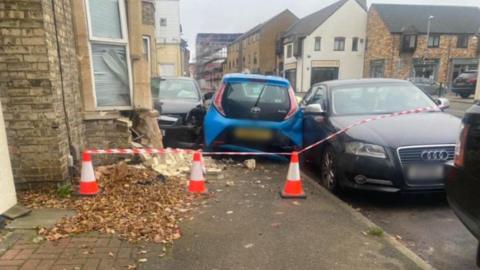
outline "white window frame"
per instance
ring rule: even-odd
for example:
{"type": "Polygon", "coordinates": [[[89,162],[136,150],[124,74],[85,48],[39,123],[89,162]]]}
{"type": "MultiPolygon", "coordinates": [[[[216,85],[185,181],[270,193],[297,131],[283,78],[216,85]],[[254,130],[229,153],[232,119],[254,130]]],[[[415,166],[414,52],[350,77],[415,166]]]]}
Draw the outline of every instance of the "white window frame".
{"type": "Polygon", "coordinates": [[[86,9],[87,22],[89,37],[88,47],[90,54],[90,67],[92,82],[92,89],[93,93],[94,105],[97,110],[103,110],[107,111],[116,110],[128,110],[133,109],[133,81],[131,64],[130,53],[128,38],[128,33],[125,2],[122,0],[118,0],[119,8],[120,22],[122,39],[105,38],[95,37],[93,34],[90,14],[89,3],[90,0],[84,0],[86,9]],[[130,102],[130,106],[103,106],[105,107],[98,106],[95,85],[95,77],[93,64],[92,43],[110,45],[121,45],[125,46],[126,53],[127,69],[129,84],[130,102]]]}
{"type": "Polygon", "coordinates": [[[287,51],[286,55],[287,57],[285,58],[289,59],[287,58],[292,58],[293,56],[293,44],[288,44],[287,47],[287,51]]]}
{"type": "MultiPolygon", "coordinates": [[[[147,58],[149,74],[151,74],[151,64],[152,66],[151,57],[151,37],[147,35],[143,35],[142,37],[142,41],[147,41],[147,58]]],[[[143,43],[142,46],[143,48],[143,43]]]]}
{"type": "Polygon", "coordinates": [[[319,36],[318,36],[314,38],[314,51],[321,51],[321,44],[322,38],[319,36]],[[318,48],[317,46],[318,44],[318,48]]]}

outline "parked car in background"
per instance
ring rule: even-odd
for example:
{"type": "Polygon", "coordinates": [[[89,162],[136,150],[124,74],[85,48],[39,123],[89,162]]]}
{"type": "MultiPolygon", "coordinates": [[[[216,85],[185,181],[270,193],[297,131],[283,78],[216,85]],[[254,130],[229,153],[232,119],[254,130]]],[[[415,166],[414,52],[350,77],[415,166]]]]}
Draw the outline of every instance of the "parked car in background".
{"type": "Polygon", "coordinates": [[[476,86],[477,82],[477,78],[478,72],[476,71],[467,71],[463,73],[462,73],[456,78],[454,80],[452,86],[452,92],[453,92],[459,95],[463,98],[465,99],[469,97],[475,93],[476,86]]]}
{"type": "Polygon", "coordinates": [[[409,81],[411,82],[416,86],[431,96],[442,96],[446,94],[446,90],[447,90],[442,84],[438,83],[432,79],[423,78],[419,77],[421,78],[410,78],[409,81]]]}
{"type": "Polygon", "coordinates": [[[302,146],[302,137],[301,118],[294,92],[288,81],[280,77],[242,74],[229,74],[224,76],[221,86],[214,96],[212,105],[209,109],[205,118],[204,125],[205,149],[220,149],[251,152],[262,151],[290,151],[302,146]]]}
{"type": "Polygon", "coordinates": [[[387,192],[412,191],[439,191],[444,189],[444,163],[453,159],[457,132],[460,125],[459,119],[442,111],[436,106],[445,101],[443,99],[436,101],[408,81],[385,79],[365,79],[361,80],[331,81],[314,85],[307,94],[301,104],[304,111],[304,144],[309,145],[358,121],[377,116],[423,107],[432,107],[431,111],[389,118],[384,120],[373,121],[353,128],[307,153],[307,159],[316,163],[321,175],[321,183],[332,192],[341,187],[387,192]]]}
{"type": "MultiPolygon", "coordinates": [[[[480,103],[478,103],[467,111],[464,117],[460,134],[456,147],[455,156],[455,161],[447,164],[446,169],[448,176],[446,180],[446,188],[448,201],[451,207],[459,218],[476,238],[480,240],[480,103]]],[[[480,268],[480,243],[477,253],[477,264],[480,268]]]]}
{"type": "Polygon", "coordinates": [[[151,84],[154,107],[160,114],[158,121],[159,126],[164,136],[164,145],[167,147],[193,147],[201,142],[202,129],[203,119],[206,112],[204,102],[204,98],[196,81],[190,78],[180,77],[169,77],[165,78],[153,78],[151,84]]]}

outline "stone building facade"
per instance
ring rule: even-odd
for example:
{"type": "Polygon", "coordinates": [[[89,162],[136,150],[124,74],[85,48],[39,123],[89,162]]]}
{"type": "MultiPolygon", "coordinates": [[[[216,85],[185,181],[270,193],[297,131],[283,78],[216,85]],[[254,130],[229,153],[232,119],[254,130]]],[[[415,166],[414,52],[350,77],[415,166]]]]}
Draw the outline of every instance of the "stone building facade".
{"type": "Polygon", "coordinates": [[[367,29],[367,44],[365,60],[364,77],[382,77],[403,79],[416,78],[430,79],[448,86],[463,71],[477,69],[479,52],[479,40],[475,29],[480,29],[480,20],[474,18],[480,18],[480,12],[478,8],[472,7],[422,6],[373,4],[368,12],[367,29]],[[394,10],[398,13],[405,12],[404,21],[392,20],[388,13],[394,10]],[[416,11],[425,14],[432,14],[428,45],[427,42],[428,16],[417,16],[416,11]],[[407,44],[412,36],[411,49],[407,44]],[[457,22],[463,24],[458,27],[454,27],[457,22]],[[451,19],[452,23],[444,22],[451,19]],[[412,16],[418,18],[412,20],[412,16]]]}
{"type": "Polygon", "coordinates": [[[290,10],[286,10],[251,29],[239,37],[227,47],[227,58],[225,64],[225,73],[242,72],[247,69],[252,73],[269,75],[278,74],[278,70],[277,54],[276,50],[277,42],[284,32],[299,19],[290,10]]]}
{"type": "Polygon", "coordinates": [[[150,85],[151,73],[155,73],[154,52],[145,50],[153,47],[147,46],[143,37],[150,36],[153,43],[155,26],[147,20],[142,21],[143,13],[156,12],[141,4],[151,2],[153,7],[153,0],[118,2],[125,9],[120,13],[129,14],[124,26],[128,28],[126,49],[127,48],[130,99],[131,103],[121,108],[113,106],[97,106],[98,96],[95,91],[100,89],[99,85],[95,88],[96,77],[95,66],[92,62],[91,40],[88,29],[88,17],[85,13],[87,0],[0,0],[0,95],[15,183],[20,188],[43,186],[47,183],[55,184],[70,179],[74,172],[73,165],[78,164],[82,151],[87,148],[129,147],[131,140],[130,129],[131,123],[129,119],[136,111],[151,110],[150,85]]]}

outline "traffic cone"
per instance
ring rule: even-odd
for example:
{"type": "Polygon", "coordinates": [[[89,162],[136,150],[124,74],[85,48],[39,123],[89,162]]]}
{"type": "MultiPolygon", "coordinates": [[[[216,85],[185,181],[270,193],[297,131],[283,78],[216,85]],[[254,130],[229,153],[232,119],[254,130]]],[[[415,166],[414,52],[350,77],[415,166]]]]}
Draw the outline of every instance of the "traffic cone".
{"type": "Polygon", "coordinates": [[[99,188],[96,181],[95,175],[91,158],[90,154],[86,152],[83,153],[83,154],[81,175],[79,193],[81,195],[95,195],[99,193],[99,188]]]}
{"type": "Polygon", "coordinates": [[[200,152],[196,151],[197,152],[194,152],[191,170],[191,175],[188,188],[188,192],[191,193],[196,193],[205,194],[208,192],[205,186],[205,180],[203,170],[202,160],[202,156],[200,152]]]}
{"type": "Polygon", "coordinates": [[[298,152],[292,152],[291,159],[287,176],[286,182],[283,190],[281,193],[281,198],[307,198],[303,190],[300,173],[298,152]]]}

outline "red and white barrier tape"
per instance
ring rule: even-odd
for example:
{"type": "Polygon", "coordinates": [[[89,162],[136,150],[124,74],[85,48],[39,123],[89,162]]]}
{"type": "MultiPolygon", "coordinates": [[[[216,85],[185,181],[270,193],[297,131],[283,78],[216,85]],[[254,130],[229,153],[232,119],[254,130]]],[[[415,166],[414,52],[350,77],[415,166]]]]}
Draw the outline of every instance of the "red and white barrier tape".
{"type": "MultiPolygon", "coordinates": [[[[387,114],[361,120],[351,124],[345,128],[338,131],[317,142],[314,143],[298,151],[299,154],[303,153],[349,130],[357,126],[365,124],[370,122],[393,117],[424,112],[438,109],[440,107],[427,107],[423,108],[420,108],[387,114]]],[[[85,153],[94,154],[171,154],[193,154],[196,150],[172,148],[134,148],[130,149],[120,148],[108,149],[103,150],[97,149],[93,149],[85,150],[85,153]]],[[[202,152],[203,155],[219,155],[242,156],[258,156],[279,155],[283,155],[287,156],[292,154],[289,152],[202,152]]]]}

